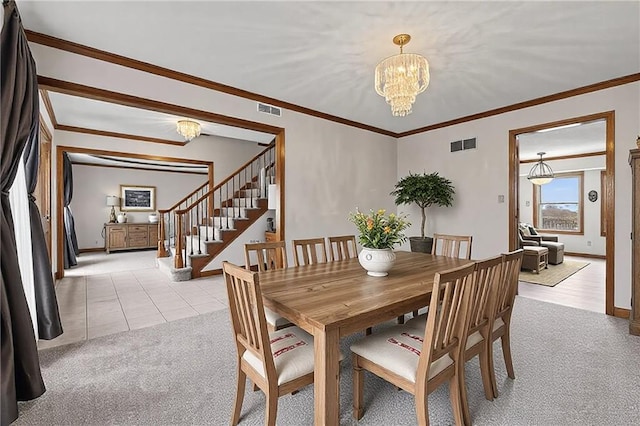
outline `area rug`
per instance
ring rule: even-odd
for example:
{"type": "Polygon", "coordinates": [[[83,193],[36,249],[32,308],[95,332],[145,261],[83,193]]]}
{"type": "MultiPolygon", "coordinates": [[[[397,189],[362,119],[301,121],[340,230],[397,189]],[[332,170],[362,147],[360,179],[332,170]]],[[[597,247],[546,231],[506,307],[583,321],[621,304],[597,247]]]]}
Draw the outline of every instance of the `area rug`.
{"type": "Polygon", "coordinates": [[[563,263],[556,265],[548,265],[548,269],[542,269],[539,274],[531,271],[521,271],[519,275],[519,280],[526,282],[552,287],[556,285],[570,276],[587,266],[590,262],[585,262],[569,260],[564,260],[563,263]]]}

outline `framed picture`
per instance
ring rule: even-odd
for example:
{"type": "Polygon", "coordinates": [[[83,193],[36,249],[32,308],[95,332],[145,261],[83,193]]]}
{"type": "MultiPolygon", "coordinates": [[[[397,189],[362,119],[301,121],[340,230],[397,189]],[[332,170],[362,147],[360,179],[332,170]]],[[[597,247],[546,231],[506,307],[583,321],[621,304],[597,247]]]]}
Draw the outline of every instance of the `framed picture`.
{"type": "Polygon", "coordinates": [[[121,199],[121,205],[120,209],[123,211],[142,212],[151,211],[155,211],[156,202],[155,199],[156,186],[150,186],[120,185],[121,199]]]}

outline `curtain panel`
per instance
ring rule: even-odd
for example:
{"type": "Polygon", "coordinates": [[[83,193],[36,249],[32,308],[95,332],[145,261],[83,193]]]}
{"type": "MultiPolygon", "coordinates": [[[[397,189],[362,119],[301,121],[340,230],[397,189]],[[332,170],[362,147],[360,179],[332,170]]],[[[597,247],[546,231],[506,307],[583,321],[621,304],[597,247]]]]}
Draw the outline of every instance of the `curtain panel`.
{"type": "MultiPolygon", "coordinates": [[[[40,159],[40,125],[38,119],[33,124],[24,155],[25,174],[28,196],[31,233],[35,299],[36,303],[38,334],[40,339],[50,340],[62,334],[62,325],[60,319],[51,265],[48,253],[40,212],[36,204],[33,194],[36,189],[38,178],[38,171],[40,159]]],[[[39,109],[38,102],[34,108],[39,109]]],[[[35,117],[39,117],[38,110],[35,117]]]]}
{"type": "Polygon", "coordinates": [[[13,182],[34,122],[39,119],[37,115],[38,96],[35,63],[30,52],[18,10],[14,1],[3,2],[4,18],[0,41],[1,92],[0,127],[2,146],[2,155],[0,165],[0,220],[1,246],[0,267],[1,271],[0,318],[0,330],[1,336],[0,359],[2,374],[0,380],[1,423],[6,426],[18,417],[17,400],[29,400],[39,396],[46,390],[41,374],[35,337],[25,297],[18,263],[12,214],[8,194],[13,182]]]}
{"type": "Polygon", "coordinates": [[[76,257],[79,253],[73,214],[69,206],[72,200],[73,194],[73,182],[72,163],[66,151],[63,155],[63,174],[64,196],[64,230],[65,234],[64,245],[64,268],[67,269],[78,264],[76,257]]]}

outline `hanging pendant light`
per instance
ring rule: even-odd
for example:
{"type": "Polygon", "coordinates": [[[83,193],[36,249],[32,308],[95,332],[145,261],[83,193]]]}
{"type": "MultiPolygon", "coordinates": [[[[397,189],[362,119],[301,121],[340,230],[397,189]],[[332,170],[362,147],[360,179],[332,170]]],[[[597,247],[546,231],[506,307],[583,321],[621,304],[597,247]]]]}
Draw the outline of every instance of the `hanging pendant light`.
{"type": "Polygon", "coordinates": [[[403,52],[403,47],[411,40],[411,36],[407,34],[399,34],[393,38],[393,43],[400,47],[400,53],[382,60],[375,68],[375,89],[378,94],[384,97],[386,101],[391,107],[393,116],[406,116],[412,112],[412,107],[417,95],[426,89],[430,82],[429,65],[426,59],[422,55],[403,52]]]}
{"type": "Polygon", "coordinates": [[[540,152],[536,154],[540,156],[539,161],[534,165],[527,176],[528,180],[532,183],[536,185],[541,185],[546,184],[552,181],[554,177],[554,173],[550,166],[542,161],[542,157],[546,152],[540,152]]]}
{"type": "Polygon", "coordinates": [[[201,125],[197,122],[189,120],[181,120],[177,122],[177,132],[184,137],[187,142],[191,141],[194,138],[199,136],[201,132],[201,125]]]}

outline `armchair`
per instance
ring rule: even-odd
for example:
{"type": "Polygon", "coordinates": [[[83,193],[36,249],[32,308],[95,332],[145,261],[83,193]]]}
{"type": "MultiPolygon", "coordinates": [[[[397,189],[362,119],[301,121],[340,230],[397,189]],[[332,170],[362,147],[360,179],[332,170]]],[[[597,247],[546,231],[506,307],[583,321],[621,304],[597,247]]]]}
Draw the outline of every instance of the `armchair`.
{"type": "Polygon", "coordinates": [[[535,228],[527,224],[520,223],[519,228],[519,236],[521,249],[525,246],[539,246],[548,248],[549,254],[548,263],[555,265],[562,263],[564,259],[564,243],[558,241],[558,235],[541,235],[536,232],[535,228]]]}

